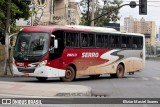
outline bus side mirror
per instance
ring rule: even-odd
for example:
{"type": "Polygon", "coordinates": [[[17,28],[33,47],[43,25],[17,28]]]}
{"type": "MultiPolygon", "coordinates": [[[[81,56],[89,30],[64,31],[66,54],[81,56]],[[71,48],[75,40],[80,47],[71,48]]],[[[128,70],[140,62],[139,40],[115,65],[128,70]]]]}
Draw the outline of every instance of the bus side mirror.
{"type": "Polygon", "coordinates": [[[57,49],[58,47],[58,40],[56,38],[54,41],[54,48],[57,49]]]}

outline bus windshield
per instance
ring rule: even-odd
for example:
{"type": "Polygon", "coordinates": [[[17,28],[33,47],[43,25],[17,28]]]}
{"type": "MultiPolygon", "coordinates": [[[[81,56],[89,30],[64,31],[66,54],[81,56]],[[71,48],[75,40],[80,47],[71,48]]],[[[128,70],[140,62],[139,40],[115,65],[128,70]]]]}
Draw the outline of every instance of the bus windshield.
{"type": "Polygon", "coordinates": [[[17,40],[17,41],[14,52],[14,57],[19,60],[26,60],[24,59],[28,60],[28,57],[37,57],[35,56],[39,57],[47,53],[48,51],[48,50],[49,34],[47,33],[27,33],[23,32],[19,34],[17,40]]]}

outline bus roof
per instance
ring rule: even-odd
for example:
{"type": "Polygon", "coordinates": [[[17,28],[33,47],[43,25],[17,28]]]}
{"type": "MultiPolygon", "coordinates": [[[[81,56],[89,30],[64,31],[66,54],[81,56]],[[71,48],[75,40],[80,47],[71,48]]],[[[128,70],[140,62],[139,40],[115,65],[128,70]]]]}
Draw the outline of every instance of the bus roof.
{"type": "Polygon", "coordinates": [[[60,26],[57,25],[53,26],[36,26],[26,27],[22,29],[22,31],[27,32],[52,32],[58,30],[67,30],[71,31],[90,32],[106,33],[121,34],[128,35],[143,36],[144,36],[143,34],[135,33],[126,33],[120,32],[112,28],[98,27],[83,26],[81,25],[70,25],[60,26]]]}
{"type": "Polygon", "coordinates": [[[90,30],[96,32],[116,32],[118,31],[112,28],[98,27],[87,26],[77,25],[66,25],[67,27],[77,29],[86,30],[90,30]]]}

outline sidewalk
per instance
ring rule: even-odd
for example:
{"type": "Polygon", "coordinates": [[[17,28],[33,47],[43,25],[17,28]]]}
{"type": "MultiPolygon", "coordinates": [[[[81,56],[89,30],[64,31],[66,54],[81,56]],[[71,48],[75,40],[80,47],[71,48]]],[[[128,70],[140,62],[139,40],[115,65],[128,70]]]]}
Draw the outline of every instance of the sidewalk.
{"type": "Polygon", "coordinates": [[[39,97],[52,97],[61,96],[65,97],[74,96],[90,96],[91,94],[91,88],[86,86],[76,85],[60,84],[46,84],[42,83],[42,84],[37,83],[39,84],[33,83],[27,83],[11,82],[4,82],[0,81],[0,97],[1,95],[1,94],[5,95],[9,96],[7,95],[14,96],[12,95],[18,96],[16,95],[21,96],[29,96],[34,97],[32,96],[39,97]]]}

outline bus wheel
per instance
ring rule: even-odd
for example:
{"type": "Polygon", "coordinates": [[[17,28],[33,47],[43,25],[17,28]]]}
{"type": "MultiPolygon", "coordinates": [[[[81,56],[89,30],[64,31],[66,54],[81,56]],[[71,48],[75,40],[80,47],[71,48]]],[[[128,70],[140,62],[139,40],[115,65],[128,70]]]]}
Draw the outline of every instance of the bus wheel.
{"type": "Polygon", "coordinates": [[[37,80],[38,78],[38,80],[43,82],[47,80],[49,78],[45,77],[36,77],[37,80]]]}
{"type": "Polygon", "coordinates": [[[117,78],[122,78],[124,75],[124,68],[122,64],[119,64],[117,67],[116,74],[117,78]]]}
{"type": "Polygon", "coordinates": [[[94,79],[99,78],[100,75],[99,74],[97,75],[90,75],[89,74],[90,78],[94,79]]]}
{"type": "Polygon", "coordinates": [[[61,77],[60,79],[65,82],[70,82],[74,80],[75,80],[76,74],[75,70],[72,68],[74,67],[68,66],[66,70],[65,77],[61,77]]]}

